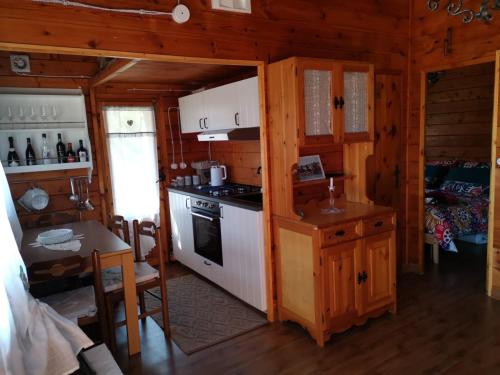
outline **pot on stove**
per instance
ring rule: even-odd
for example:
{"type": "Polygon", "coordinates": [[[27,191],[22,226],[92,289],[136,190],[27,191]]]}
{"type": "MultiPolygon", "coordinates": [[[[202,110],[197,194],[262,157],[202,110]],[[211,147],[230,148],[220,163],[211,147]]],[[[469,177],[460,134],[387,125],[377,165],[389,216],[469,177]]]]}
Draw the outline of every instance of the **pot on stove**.
{"type": "Polygon", "coordinates": [[[211,177],[210,182],[211,186],[220,186],[224,185],[224,180],[228,179],[227,178],[227,171],[226,166],[222,165],[217,165],[219,166],[211,166],[210,171],[210,175],[211,177]]]}

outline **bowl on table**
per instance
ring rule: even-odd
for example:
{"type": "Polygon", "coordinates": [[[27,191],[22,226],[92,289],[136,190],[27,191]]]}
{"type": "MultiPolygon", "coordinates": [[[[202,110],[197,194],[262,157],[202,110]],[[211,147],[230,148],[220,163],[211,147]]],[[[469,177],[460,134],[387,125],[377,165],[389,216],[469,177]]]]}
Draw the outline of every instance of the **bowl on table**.
{"type": "Polygon", "coordinates": [[[43,232],[38,235],[37,240],[40,244],[44,245],[48,245],[61,243],[69,241],[73,238],[73,229],[60,228],[62,229],[55,229],[43,232]]]}

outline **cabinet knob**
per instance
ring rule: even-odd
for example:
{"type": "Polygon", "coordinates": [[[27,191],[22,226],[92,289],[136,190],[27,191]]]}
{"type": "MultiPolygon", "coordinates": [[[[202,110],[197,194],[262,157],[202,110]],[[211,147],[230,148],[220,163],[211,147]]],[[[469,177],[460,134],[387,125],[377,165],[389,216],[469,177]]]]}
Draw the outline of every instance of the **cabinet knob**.
{"type": "Polygon", "coordinates": [[[359,272],[358,271],[357,280],[358,285],[360,285],[363,281],[363,275],[359,272]]]}
{"type": "Polygon", "coordinates": [[[339,105],[340,109],[343,109],[344,103],[345,105],[343,97],[341,96],[339,101],[339,105]]]}

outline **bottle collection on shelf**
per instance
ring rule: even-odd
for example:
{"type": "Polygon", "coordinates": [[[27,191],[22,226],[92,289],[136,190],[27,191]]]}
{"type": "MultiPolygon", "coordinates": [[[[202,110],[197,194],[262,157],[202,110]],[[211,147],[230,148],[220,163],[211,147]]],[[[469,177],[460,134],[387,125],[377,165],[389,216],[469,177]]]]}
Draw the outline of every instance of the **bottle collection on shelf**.
{"type": "MultiPolygon", "coordinates": [[[[47,140],[45,132],[42,136],[41,158],[37,159],[33,148],[31,144],[31,138],[27,138],[27,145],[25,153],[25,158],[24,162],[26,166],[41,164],[53,164],[57,158],[57,163],[62,163],[85,162],[89,161],[89,157],[87,149],[83,145],[83,140],[79,140],[79,147],[75,153],[72,147],[72,143],[68,143],[67,148],[63,142],[61,133],[58,133],[58,142],[56,145],[56,155],[52,155],[47,140]]],[[[21,165],[21,161],[15,149],[13,137],[9,137],[9,151],[7,157],[7,163],[8,167],[16,167],[21,165]]]]}

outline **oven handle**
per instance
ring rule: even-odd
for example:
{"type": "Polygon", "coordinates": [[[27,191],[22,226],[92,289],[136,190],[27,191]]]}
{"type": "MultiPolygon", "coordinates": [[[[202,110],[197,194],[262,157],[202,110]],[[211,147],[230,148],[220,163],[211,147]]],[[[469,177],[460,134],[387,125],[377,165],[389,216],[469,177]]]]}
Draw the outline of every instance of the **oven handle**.
{"type": "Polygon", "coordinates": [[[214,218],[204,215],[194,212],[191,212],[191,215],[194,216],[202,218],[210,221],[211,223],[214,219],[214,218]]]}

